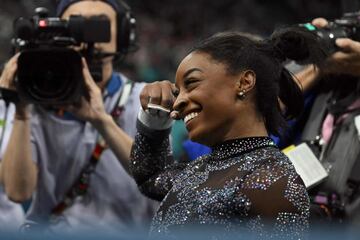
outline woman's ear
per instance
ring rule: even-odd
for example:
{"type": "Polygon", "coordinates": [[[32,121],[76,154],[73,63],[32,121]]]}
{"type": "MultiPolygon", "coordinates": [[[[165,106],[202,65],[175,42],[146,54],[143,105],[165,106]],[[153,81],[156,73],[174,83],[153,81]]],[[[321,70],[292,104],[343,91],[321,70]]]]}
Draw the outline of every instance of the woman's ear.
{"type": "Polygon", "coordinates": [[[249,93],[255,86],[256,82],[256,75],[254,71],[250,70],[245,70],[240,73],[238,79],[236,83],[236,90],[237,94],[240,98],[244,98],[248,92],[249,93]]]}

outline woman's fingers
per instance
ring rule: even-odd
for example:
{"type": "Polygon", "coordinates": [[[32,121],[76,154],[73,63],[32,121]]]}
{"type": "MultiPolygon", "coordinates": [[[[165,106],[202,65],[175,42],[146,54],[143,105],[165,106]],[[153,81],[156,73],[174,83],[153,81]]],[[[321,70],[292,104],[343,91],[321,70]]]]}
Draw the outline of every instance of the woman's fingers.
{"type": "Polygon", "coordinates": [[[140,100],[142,108],[145,110],[149,108],[153,110],[161,111],[169,113],[175,98],[173,94],[174,88],[172,83],[168,81],[158,81],[160,82],[156,82],[146,85],[140,95],[140,100]]]}

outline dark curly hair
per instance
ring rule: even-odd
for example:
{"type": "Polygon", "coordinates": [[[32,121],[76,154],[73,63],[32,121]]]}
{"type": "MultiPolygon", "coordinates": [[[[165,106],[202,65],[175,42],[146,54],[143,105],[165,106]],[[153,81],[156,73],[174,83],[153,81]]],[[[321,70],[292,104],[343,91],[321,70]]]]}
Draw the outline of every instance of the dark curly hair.
{"type": "Polygon", "coordinates": [[[235,74],[245,70],[253,70],[256,75],[256,104],[257,110],[264,119],[265,125],[268,132],[273,135],[280,136],[282,131],[286,126],[286,118],[293,118],[298,116],[302,113],[303,107],[303,95],[299,86],[296,82],[292,74],[283,66],[283,62],[288,59],[299,61],[306,61],[320,65],[324,62],[328,54],[318,40],[316,35],[297,28],[285,28],[274,32],[269,39],[261,40],[249,36],[239,32],[225,32],[219,33],[201,42],[191,50],[209,54],[213,60],[226,64],[228,73],[235,74]],[[282,114],[282,110],[280,109],[279,98],[286,107],[286,115],[282,114]]]}

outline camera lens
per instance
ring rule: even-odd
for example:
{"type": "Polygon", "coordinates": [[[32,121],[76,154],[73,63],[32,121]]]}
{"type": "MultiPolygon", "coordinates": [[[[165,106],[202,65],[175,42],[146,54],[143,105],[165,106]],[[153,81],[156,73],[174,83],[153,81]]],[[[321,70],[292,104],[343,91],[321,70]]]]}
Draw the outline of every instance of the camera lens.
{"type": "Polygon", "coordinates": [[[18,89],[20,94],[28,101],[41,104],[64,104],[76,102],[81,97],[83,89],[83,79],[81,69],[81,58],[79,54],[73,50],[69,49],[60,49],[52,48],[51,50],[47,49],[42,49],[30,50],[22,52],[19,58],[18,81],[18,89]]]}

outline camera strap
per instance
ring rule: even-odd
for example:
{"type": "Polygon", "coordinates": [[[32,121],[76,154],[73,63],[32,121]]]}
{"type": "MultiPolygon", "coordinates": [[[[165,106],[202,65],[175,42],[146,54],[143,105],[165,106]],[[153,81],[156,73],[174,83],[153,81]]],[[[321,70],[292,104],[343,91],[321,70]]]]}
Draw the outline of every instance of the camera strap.
{"type": "MultiPolygon", "coordinates": [[[[84,196],[88,192],[90,181],[90,175],[94,172],[99,161],[102,153],[108,147],[105,141],[101,135],[98,136],[97,142],[93,150],[88,163],[83,169],[78,177],[72,186],[68,191],[65,196],[63,200],[54,207],[51,212],[53,217],[50,217],[50,221],[55,221],[55,218],[51,218],[58,216],[63,213],[65,209],[71,206],[76,198],[80,196],[84,196]]],[[[119,118],[130,95],[133,85],[133,81],[127,80],[124,85],[122,90],[114,107],[110,114],[111,114],[116,123],[116,119],[119,118]]]]}

